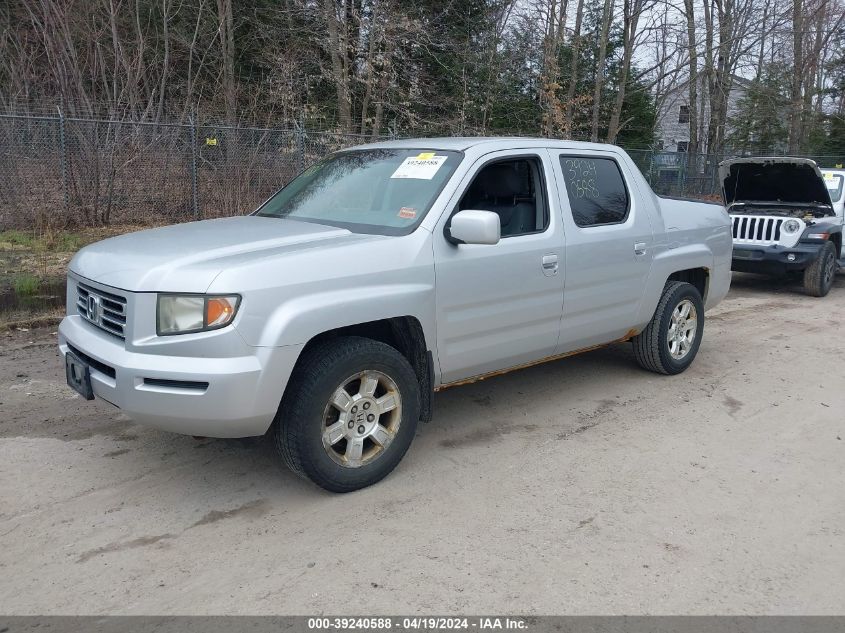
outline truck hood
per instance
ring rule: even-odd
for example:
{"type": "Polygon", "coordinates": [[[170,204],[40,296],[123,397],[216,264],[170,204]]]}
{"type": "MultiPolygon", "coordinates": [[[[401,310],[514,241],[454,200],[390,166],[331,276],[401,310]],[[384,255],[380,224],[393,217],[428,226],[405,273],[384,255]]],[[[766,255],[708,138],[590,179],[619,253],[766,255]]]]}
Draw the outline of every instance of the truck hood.
{"type": "Polygon", "coordinates": [[[833,215],[832,203],[820,170],[814,161],[809,159],[785,157],[772,157],[768,158],[747,158],[728,160],[720,163],[719,172],[725,204],[728,207],[743,205],[774,208],[792,211],[797,215],[804,215],[808,213],[815,215],[833,215]]]}
{"type": "Polygon", "coordinates": [[[307,248],[326,248],[336,244],[367,239],[374,236],[354,234],[345,229],[297,221],[255,216],[245,216],[186,223],[132,233],[104,240],[81,249],[70,262],[69,269],[81,277],[113,287],[136,292],[205,292],[221,272],[244,262],[307,248]]]}

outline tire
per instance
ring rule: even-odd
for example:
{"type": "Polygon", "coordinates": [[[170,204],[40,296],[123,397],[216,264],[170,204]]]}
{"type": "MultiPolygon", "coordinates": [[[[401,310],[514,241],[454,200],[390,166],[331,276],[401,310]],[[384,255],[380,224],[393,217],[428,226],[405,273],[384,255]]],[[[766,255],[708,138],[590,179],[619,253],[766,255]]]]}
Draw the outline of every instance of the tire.
{"type": "Polygon", "coordinates": [[[837,257],[836,246],[833,242],[827,241],[822,248],[818,256],[809,267],[805,269],[803,282],[805,291],[808,295],[816,297],[823,297],[827,295],[832,287],[835,279],[837,268],[837,257]]]}
{"type": "Polygon", "coordinates": [[[639,365],[645,369],[667,375],[673,375],[683,372],[691,365],[699,349],[703,333],[704,323],[704,305],[699,291],[692,284],[676,281],[670,281],[665,286],[654,315],[644,330],[632,339],[634,354],[639,365]],[[690,326],[677,334],[683,334],[683,340],[674,338],[677,328],[672,330],[673,314],[680,309],[679,318],[684,309],[688,309],[688,316],[680,319],[681,327],[690,326]],[[690,314],[695,318],[695,323],[690,325],[690,314]]]}
{"type": "Polygon", "coordinates": [[[372,485],[388,475],[399,463],[413,440],[420,413],[420,392],[416,375],[406,358],[394,348],[384,343],[362,337],[341,337],[320,344],[309,350],[299,362],[283,398],[273,426],[274,444],[286,465],[297,474],[332,492],[349,492],[372,485]]]}

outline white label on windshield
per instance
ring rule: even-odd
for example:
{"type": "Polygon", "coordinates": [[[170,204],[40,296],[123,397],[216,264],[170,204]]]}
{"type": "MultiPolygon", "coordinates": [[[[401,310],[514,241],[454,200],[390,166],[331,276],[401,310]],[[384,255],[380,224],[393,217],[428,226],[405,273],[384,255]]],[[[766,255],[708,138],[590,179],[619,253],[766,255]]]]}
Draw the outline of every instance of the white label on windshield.
{"type": "Polygon", "coordinates": [[[448,156],[438,156],[431,153],[422,153],[417,156],[406,158],[403,162],[392,175],[391,178],[402,179],[424,179],[428,180],[432,179],[442,165],[446,160],[448,156]]]}

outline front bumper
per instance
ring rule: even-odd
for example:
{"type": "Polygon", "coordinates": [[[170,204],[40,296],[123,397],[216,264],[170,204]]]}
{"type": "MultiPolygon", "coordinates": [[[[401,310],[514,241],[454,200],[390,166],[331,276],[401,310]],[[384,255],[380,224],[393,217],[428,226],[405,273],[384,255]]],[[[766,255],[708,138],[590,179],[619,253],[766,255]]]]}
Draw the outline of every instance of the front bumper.
{"type": "MultiPolygon", "coordinates": [[[[203,356],[165,355],[161,347],[150,353],[127,350],[124,341],[99,330],[77,315],[70,315],[61,322],[59,329],[59,347],[63,356],[71,349],[89,363],[94,395],[118,407],[135,421],[178,433],[212,437],[244,437],[264,434],[272,423],[284,390],[302,346],[270,347],[249,347],[244,342],[241,355],[214,358],[214,345],[210,341],[203,356]]],[[[225,336],[241,338],[235,331],[228,331],[225,336]]],[[[226,349],[231,350],[232,342],[230,337],[226,349]]]]}
{"type": "Polygon", "coordinates": [[[824,242],[819,240],[819,243],[799,243],[793,247],[785,247],[778,245],[767,246],[741,245],[735,245],[733,251],[731,270],[741,272],[762,273],[767,274],[783,274],[787,272],[804,270],[817,259],[824,242]]]}

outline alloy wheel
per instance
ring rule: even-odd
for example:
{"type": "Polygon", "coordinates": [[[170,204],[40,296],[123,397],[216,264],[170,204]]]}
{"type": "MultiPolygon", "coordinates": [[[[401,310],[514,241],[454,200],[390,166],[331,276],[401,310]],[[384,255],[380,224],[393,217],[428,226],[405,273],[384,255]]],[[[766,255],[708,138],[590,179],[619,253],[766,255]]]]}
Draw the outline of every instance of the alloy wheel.
{"type": "Polygon", "coordinates": [[[401,422],[402,405],[400,392],[395,382],[383,372],[367,370],[355,374],[344,380],[333,393],[324,410],[322,439],[325,450],[334,461],[344,467],[357,468],[373,462],[381,456],[396,436],[401,422]]]}
{"type": "Polygon", "coordinates": [[[673,310],[667,334],[667,341],[670,354],[674,360],[681,360],[689,353],[697,335],[698,314],[695,305],[688,299],[683,299],[673,310]]]}

